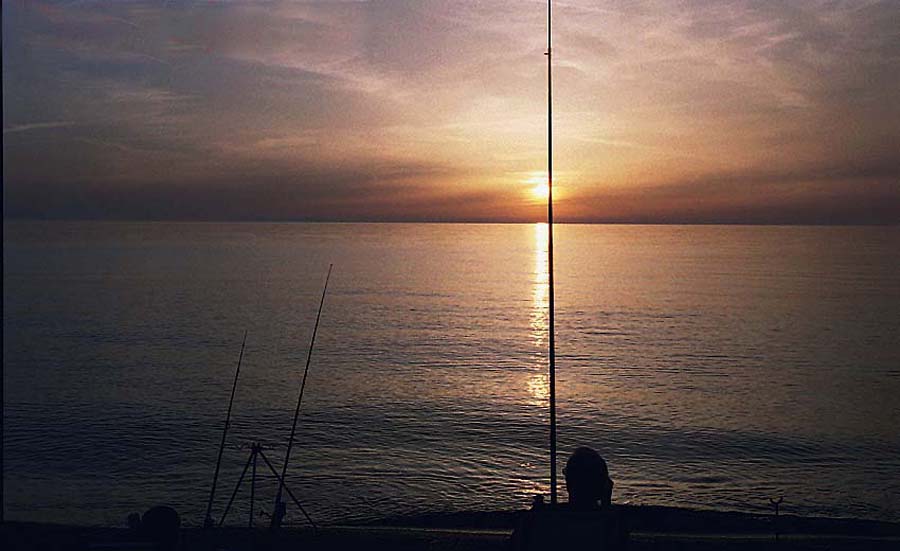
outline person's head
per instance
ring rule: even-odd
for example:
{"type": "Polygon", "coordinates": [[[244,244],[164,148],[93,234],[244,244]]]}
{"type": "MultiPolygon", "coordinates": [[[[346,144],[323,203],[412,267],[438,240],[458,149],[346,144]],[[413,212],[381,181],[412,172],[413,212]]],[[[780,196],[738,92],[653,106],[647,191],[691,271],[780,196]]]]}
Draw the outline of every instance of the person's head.
{"type": "Polygon", "coordinates": [[[599,500],[603,506],[608,506],[611,502],[613,482],[609,476],[608,468],[605,460],[594,449],[587,447],[579,447],[572,453],[563,471],[565,476],[567,489],[570,503],[577,507],[593,508],[599,500]]]}
{"type": "Polygon", "coordinates": [[[160,505],[161,506],[155,506],[146,511],[142,517],[140,526],[142,532],[145,537],[157,544],[157,549],[175,549],[178,543],[180,528],[180,515],[172,507],[160,505]]]}

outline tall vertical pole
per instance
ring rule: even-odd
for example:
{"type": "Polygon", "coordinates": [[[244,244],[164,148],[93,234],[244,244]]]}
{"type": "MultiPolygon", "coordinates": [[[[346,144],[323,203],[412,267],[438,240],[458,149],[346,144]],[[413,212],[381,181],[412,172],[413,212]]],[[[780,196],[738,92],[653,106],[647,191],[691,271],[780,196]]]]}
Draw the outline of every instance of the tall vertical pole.
{"type": "Polygon", "coordinates": [[[549,396],[550,418],[550,497],[552,505],[557,503],[557,448],[556,415],[555,370],[555,302],[554,279],[553,242],[553,224],[552,163],[553,159],[552,150],[552,52],[552,0],[548,0],[547,13],[547,39],[548,99],[548,258],[549,310],[549,396]]]}
{"type": "Polygon", "coordinates": [[[4,451],[4,438],[5,406],[4,383],[5,375],[5,362],[0,365],[0,526],[5,522],[5,489],[4,482],[5,478],[4,451]]]}

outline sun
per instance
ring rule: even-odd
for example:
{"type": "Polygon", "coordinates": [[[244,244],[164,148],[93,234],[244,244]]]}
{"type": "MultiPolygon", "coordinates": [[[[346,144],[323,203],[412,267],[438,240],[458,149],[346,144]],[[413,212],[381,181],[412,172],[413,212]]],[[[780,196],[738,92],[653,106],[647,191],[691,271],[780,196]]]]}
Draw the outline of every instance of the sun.
{"type": "Polygon", "coordinates": [[[549,189],[547,181],[547,176],[545,172],[533,172],[522,182],[531,187],[529,190],[533,199],[538,200],[546,200],[549,196],[549,189]]]}
{"type": "Polygon", "coordinates": [[[543,184],[538,184],[531,188],[531,192],[532,196],[536,199],[545,200],[549,197],[549,186],[545,183],[541,183],[543,184]]]}

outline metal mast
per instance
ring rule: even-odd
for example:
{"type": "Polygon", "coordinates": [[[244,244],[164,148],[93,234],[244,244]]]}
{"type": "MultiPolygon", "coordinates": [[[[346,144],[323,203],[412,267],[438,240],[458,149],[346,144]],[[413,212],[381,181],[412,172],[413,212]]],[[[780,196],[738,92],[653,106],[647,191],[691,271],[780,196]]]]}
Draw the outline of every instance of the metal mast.
{"type": "Polygon", "coordinates": [[[553,237],[552,152],[552,54],[552,0],[548,0],[547,11],[547,49],[545,53],[547,57],[548,111],[548,202],[547,208],[548,224],[548,259],[549,311],[549,396],[550,418],[550,498],[552,505],[557,503],[557,445],[556,422],[555,367],[555,303],[554,280],[553,237]]]}

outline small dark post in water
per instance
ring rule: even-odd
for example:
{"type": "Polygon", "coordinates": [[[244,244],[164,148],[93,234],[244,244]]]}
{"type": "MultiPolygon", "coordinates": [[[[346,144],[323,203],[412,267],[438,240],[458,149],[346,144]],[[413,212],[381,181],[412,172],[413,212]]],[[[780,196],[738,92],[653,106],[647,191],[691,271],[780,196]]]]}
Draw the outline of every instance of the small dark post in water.
{"type": "Polygon", "coordinates": [[[295,436],[296,428],[303,397],[316,336],[320,320],[331,272],[334,264],[330,264],[328,269],[312,334],[307,356],[306,363],[293,420],[287,448],[277,491],[274,508],[271,520],[270,528],[275,529],[279,528],[285,514],[285,504],[282,498],[285,482],[286,473],[295,436]]]}
{"type": "Polygon", "coordinates": [[[216,463],[212,485],[208,502],[204,524],[204,528],[210,528],[214,526],[214,522],[211,515],[219,472],[228,430],[230,426],[230,418],[242,361],[247,335],[247,331],[245,330],[241,346],[238,363],[236,369],[224,426],[216,463]]]}
{"type": "Polygon", "coordinates": [[[779,542],[780,532],[780,523],[779,518],[780,506],[785,497],[781,496],[777,498],[769,498],[770,505],[772,505],[774,509],[775,518],[774,519],[774,529],[775,543],[779,542]]]}
{"type": "Polygon", "coordinates": [[[556,409],[555,376],[555,301],[554,278],[553,243],[552,163],[553,159],[552,152],[552,43],[551,25],[552,17],[552,0],[548,0],[547,13],[547,49],[545,53],[547,57],[548,79],[548,184],[548,294],[549,322],[548,326],[549,338],[549,392],[550,426],[550,498],[551,504],[557,504],[557,456],[556,409]]]}

